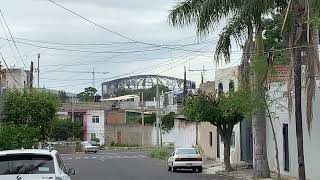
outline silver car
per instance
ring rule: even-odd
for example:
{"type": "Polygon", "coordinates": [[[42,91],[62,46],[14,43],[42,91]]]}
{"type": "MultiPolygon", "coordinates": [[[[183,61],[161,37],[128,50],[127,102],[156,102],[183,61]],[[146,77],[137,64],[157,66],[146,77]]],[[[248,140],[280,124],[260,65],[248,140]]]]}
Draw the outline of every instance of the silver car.
{"type": "Polygon", "coordinates": [[[83,149],[85,153],[92,152],[97,153],[99,150],[99,146],[95,146],[90,143],[91,142],[85,141],[81,143],[83,147],[83,149]]]}
{"type": "Polygon", "coordinates": [[[191,169],[200,173],[202,172],[203,161],[201,156],[198,151],[194,148],[177,148],[168,159],[168,170],[174,172],[178,170],[176,169],[191,169]]]}

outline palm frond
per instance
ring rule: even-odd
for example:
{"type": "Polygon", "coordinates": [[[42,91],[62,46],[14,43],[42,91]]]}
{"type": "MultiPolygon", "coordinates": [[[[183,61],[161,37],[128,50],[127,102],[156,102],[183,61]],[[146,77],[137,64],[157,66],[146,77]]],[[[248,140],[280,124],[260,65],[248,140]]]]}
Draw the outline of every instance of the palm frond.
{"type": "Polygon", "coordinates": [[[226,17],[237,12],[237,9],[241,8],[243,2],[239,0],[187,0],[179,3],[170,11],[168,18],[170,25],[181,27],[195,23],[197,28],[197,33],[199,37],[206,35],[212,30],[213,25],[221,20],[226,17]]]}
{"type": "Polygon", "coordinates": [[[230,62],[230,53],[232,44],[231,39],[233,38],[239,46],[248,26],[251,26],[248,24],[251,24],[251,20],[250,15],[245,12],[240,12],[240,14],[234,16],[223,29],[218,40],[214,57],[217,63],[219,63],[223,58],[226,62],[230,62]]]}

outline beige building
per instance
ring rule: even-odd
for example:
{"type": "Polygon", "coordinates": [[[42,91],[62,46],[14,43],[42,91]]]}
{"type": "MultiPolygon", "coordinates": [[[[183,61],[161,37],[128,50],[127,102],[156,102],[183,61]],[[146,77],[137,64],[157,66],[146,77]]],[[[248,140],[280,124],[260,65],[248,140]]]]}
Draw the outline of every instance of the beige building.
{"type": "Polygon", "coordinates": [[[30,83],[29,72],[22,69],[3,69],[2,71],[1,84],[1,88],[9,89],[13,88],[22,89],[29,86],[30,83]]]}
{"type": "MultiPolygon", "coordinates": [[[[198,125],[198,147],[201,151],[204,157],[212,160],[216,160],[220,155],[219,149],[217,147],[219,146],[218,141],[219,136],[217,134],[217,130],[215,126],[207,122],[203,122],[198,125]]],[[[214,81],[210,81],[200,85],[200,90],[203,91],[208,94],[215,95],[215,83],[214,81]]]]}

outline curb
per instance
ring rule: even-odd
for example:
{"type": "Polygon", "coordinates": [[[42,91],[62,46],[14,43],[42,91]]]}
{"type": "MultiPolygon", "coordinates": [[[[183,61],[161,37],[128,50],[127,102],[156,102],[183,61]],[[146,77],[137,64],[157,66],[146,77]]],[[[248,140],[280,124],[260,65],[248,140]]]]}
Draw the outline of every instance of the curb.
{"type": "Polygon", "coordinates": [[[216,175],[224,177],[226,177],[238,180],[254,180],[251,178],[238,177],[236,176],[230,175],[223,172],[216,172],[216,175]]]}

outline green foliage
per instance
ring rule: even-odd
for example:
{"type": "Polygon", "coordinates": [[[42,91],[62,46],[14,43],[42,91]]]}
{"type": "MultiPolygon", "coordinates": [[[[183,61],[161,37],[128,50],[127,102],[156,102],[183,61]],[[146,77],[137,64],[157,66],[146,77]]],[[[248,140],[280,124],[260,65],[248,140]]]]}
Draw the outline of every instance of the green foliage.
{"type": "MultiPolygon", "coordinates": [[[[288,41],[288,36],[286,32],[285,33],[281,33],[282,25],[282,18],[280,14],[273,14],[271,18],[267,18],[263,20],[264,28],[264,42],[265,50],[269,52],[270,52],[274,49],[284,49],[287,47],[288,41]]],[[[273,62],[269,62],[274,64],[275,65],[288,65],[290,62],[290,55],[289,51],[275,51],[274,54],[273,62]]]]}
{"type": "Polygon", "coordinates": [[[144,123],[146,124],[153,125],[156,121],[156,113],[152,113],[151,115],[148,115],[144,117],[144,123]]]}
{"type": "Polygon", "coordinates": [[[170,155],[170,149],[166,147],[162,147],[162,148],[155,149],[150,152],[150,157],[153,158],[157,159],[164,160],[168,159],[170,155]]]}
{"type": "Polygon", "coordinates": [[[238,91],[227,93],[222,96],[223,97],[218,98],[212,97],[200,91],[197,95],[188,97],[184,109],[183,113],[188,119],[193,120],[197,122],[209,122],[215,126],[228,125],[233,125],[239,122],[246,116],[250,116],[254,112],[255,108],[255,103],[254,99],[251,95],[250,91],[244,90],[238,90],[238,91]]]}
{"type": "Polygon", "coordinates": [[[59,100],[57,96],[51,93],[42,91],[32,90],[31,91],[27,90],[22,91],[18,90],[11,90],[5,93],[3,104],[3,110],[2,114],[4,123],[9,123],[11,122],[17,125],[26,125],[30,127],[35,127],[40,130],[40,135],[39,139],[42,140],[46,139],[50,133],[50,127],[51,123],[55,117],[59,104],[59,100]]]}
{"type": "Polygon", "coordinates": [[[319,28],[320,26],[320,16],[318,16],[314,18],[315,23],[319,28]]]}
{"type": "Polygon", "coordinates": [[[65,103],[67,101],[68,97],[65,91],[61,90],[58,91],[58,96],[61,102],[65,103]]]}
{"type": "Polygon", "coordinates": [[[77,97],[78,97],[80,101],[84,102],[88,102],[95,101],[95,95],[97,91],[95,88],[91,87],[88,87],[84,89],[84,91],[78,94],[77,93],[77,97]]]}
{"type": "MultiPolygon", "coordinates": [[[[119,90],[114,94],[117,96],[122,96],[132,94],[138,94],[142,92],[143,92],[144,96],[144,101],[153,101],[153,98],[156,97],[156,85],[154,85],[154,86],[148,89],[129,90],[123,89],[119,90]]],[[[159,85],[159,91],[162,92],[167,92],[171,90],[167,87],[162,85],[159,85]]]]}
{"type": "Polygon", "coordinates": [[[68,138],[80,138],[81,128],[81,127],[80,123],[76,122],[72,123],[71,119],[55,119],[52,123],[52,129],[51,138],[52,138],[58,141],[70,139],[68,138]]]}
{"type": "Polygon", "coordinates": [[[174,112],[169,112],[171,113],[164,115],[162,118],[162,122],[161,120],[162,124],[161,125],[163,132],[168,132],[173,128],[174,124],[174,120],[175,114],[174,112]]]}
{"type": "Polygon", "coordinates": [[[28,125],[16,125],[12,123],[8,123],[10,124],[2,124],[0,127],[0,151],[2,150],[21,149],[22,147],[26,149],[27,148],[32,148],[32,146],[36,146],[36,142],[38,141],[40,131],[36,128],[27,126],[28,125]]]}

